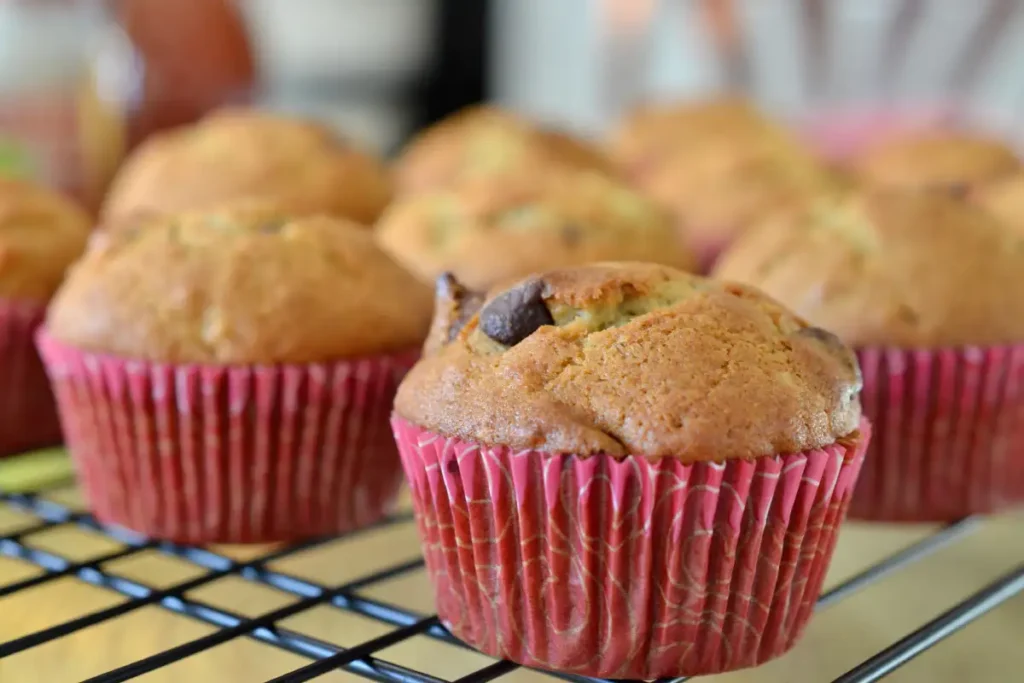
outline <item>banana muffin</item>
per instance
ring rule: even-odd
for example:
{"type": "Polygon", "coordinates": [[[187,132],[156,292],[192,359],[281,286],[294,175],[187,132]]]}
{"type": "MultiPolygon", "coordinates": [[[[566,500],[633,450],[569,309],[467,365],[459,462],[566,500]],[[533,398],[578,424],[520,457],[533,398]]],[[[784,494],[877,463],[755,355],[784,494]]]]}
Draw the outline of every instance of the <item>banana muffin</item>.
{"type": "Polygon", "coordinates": [[[972,200],[1015,229],[1024,236],[1024,168],[984,184],[974,189],[971,193],[972,200]]]}
{"type": "Polygon", "coordinates": [[[592,676],[635,679],[708,674],[757,664],[789,650],[802,631],[817,597],[870,433],[859,407],[860,376],[855,357],[835,336],[807,324],[752,288],[706,280],[666,266],[638,263],[606,263],[548,271],[474,297],[443,283],[434,328],[439,346],[411,370],[397,392],[393,423],[423,539],[427,569],[435,587],[439,615],[459,638],[488,654],[532,666],[592,676]]]}
{"type": "Polygon", "coordinates": [[[397,200],[383,215],[375,231],[382,246],[407,268],[429,282],[447,271],[471,288],[485,289],[498,282],[555,267],[622,259],[656,262],[691,269],[695,261],[678,236],[667,213],[625,184],[593,171],[551,169],[517,177],[489,178],[466,182],[456,188],[426,193],[397,200]]]}
{"type": "Polygon", "coordinates": [[[612,164],[599,149],[564,132],[546,128],[508,111],[491,106],[473,106],[456,113],[422,132],[403,150],[394,167],[397,192],[408,194],[449,188],[464,181],[485,177],[530,174],[541,168],[560,167],[592,170],[604,173],[615,173],[612,164]]]}
{"type": "Polygon", "coordinates": [[[53,300],[39,344],[55,389],[71,452],[82,474],[90,500],[100,518],[158,537],[191,542],[254,542],[338,532],[372,521],[387,509],[400,481],[400,468],[386,422],[396,384],[429,330],[430,291],[378,249],[369,231],[354,223],[327,217],[287,218],[271,210],[239,209],[149,217],[113,233],[99,233],[53,300]]]}
{"type": "Polygon", "coordinates": [[[849,167],[865,182],[879,187],[912,189],[917,188],[939,188],[955,190],[966,190],[1021,169],[1020,160],[1012,149],[1003,142],[977,134],[953,131],[932,130],[908,133],[884,139],[869,146],[849,159],[849,167]]]}
{"type": "Polygon", "coordinates": [[[58,444],[61,439],[59,421],[47,379],[33,342],[34,331],[42,321],[47,303],[63,279],[66,269],[83,252],[91,227],[90,219],[83,209],[70,200],[48,189],[23,181],[0,177],[0,386],[4,387],[0,401],[0,456],[34,448],[58,444]]]}
{"type": "Polygon", "coordinates": [[[1021,233],[957,196],[934,190],[866,190],[833,201],[816,203],[766,222],[741,238],[723,258],[714,275],[755,285],[815,324],[831,330],[857,349],[865,376],[864,408],[876,427],[876,435],[852,509],[856,516],[893,520],[947,520],[978,512],[989,512],[1024,499],[1023,422],[1016,417],[1024,403],[1024,346],[1024,242],[1021,233]]]}
{"type": "Polygon", "coordinates": [[[640,188],[674,214],[681,231],[696,251],[703,270],[708,270],[720,253],[743,230],[766,213],[833,190],[842,183],[839,177],[820,163],[804,145],[779,124],[764,116],[743,99],[724,99],[696,103],[648,105],[628,116],[611,139],[612,155],[640,188]]]}
{"type": "Polygon", "coordinates": [[[339,138],[325,126],[308,120],[243,109],[229,109],[213,113],[194,125],[152,135],[130,156],[116,176],[102,209],[103,222],[117,223],[136,214],[159,214],[185,211],[262,206],[298,215],[326,214],[370,225],[392,197],[390,175],[380,160],[339,138]]]}

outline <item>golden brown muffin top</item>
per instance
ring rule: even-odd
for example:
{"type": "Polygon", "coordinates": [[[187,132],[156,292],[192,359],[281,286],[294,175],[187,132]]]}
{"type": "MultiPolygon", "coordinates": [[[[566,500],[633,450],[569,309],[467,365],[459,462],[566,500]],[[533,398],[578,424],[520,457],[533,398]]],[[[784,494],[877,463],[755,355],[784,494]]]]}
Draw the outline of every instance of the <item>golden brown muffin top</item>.
{"type": "Polygon", "coordinates": [[[480,300],[454,299],[450,282],[442,282],[437,309],[453,326],[434,324],[432,350],[406,377],[396,399],[396,414],[432,431],[476,443],[586,455],[598,453],[678,458],[686,462],[749,458],[815,449],[855,435],[860,416],[859,395],[861,380],[855,356],[830,333],[811,327],[754,289],[705,279],[665,266],[635,263],[607,263],[546,272],[492,293],[478,310],[451,315],[461,305],[480,306],[480,300]]]}
{"type": "Polygon", "coordinates": [[[830,191],[838,184],[838,179],[820,164],[811,151],[782,126],[765,116],[745,100],[732,97],[698,102],[642,106],[629,115],[611,139],[612,155],[646,193],[673,211],[692,235],[709,239],[727,240],[768,211],[830,191]]]}
{"type": "Polygon", "coordinates": [[[22,181],[0,177],[0,298],[45,303],[59,286],[68,267],[84,250],[91,227],[91,221],[86,212],[70,200],[50,190],[22,181]]]}
{"type": "Polygon", "coordinates": [[[391,180],[381,161],[341,140],[325,126],[307,120],[242,109],[228,109],[211,114],[194,125],[156,134],[148,139],[131,155],[116,177],[102,210],[104,220],[118,222],[135,214],[174,213],[184,211],[263,206],[299,215],[329,214],[368,224],[373,222],[391,197],[391,180]]]}
{"type": "Polygon", "coordinates": [[[1024,169],[980,185],[971,194],[971,199],[1017,230],[1020,234],[1024,235],[1024,169]]]}
{"type": "Polygon", "coordinates": [[[967,188],[1015,171],[1021,167],[1021,162],[1012,150],[1004,143],[974,134],[951,131],[929,131],[895,137],[872,145],[850,160],[851,167],[866,182],[883,187],[911,189],[918,188],[967,188]]]}
{"type": "Polygon", "coordinates": [[[85,255],[72,269],[49,310],[47,325],[54,338],[86,350],[162,362],[247,364],[315,362],[415,348],[423,340],[430,323],[430,290],[388,258],[376,245],[370,232],[351,222],[329,217],[286,218],[270,210],[247,209],[153,217],[138,221],[136,228],[96,234],[85,255]]]}
{"type": "Polygon", "coordinates": [[[462,110],[423,131],[409,143],[396,162],[394,170],[398,192],[409,194],[448,188],[468,180],[490,176],[529,174],[542,167],[551,166],[593,170],[613,174],[613,166],[598,148],[563,132],[547,129],[510,112],[491,106],[474,106],[462,110]]]}
{"type": "Polygon", "coordinates": [[[574,170],[551,169],[526,176],[482,179],[466,182],[456,188],[420,194],[395,201],[378,223],[376,234],[382,246],[407,268],[429,283],[442,273],[450,272],[472,289],[486,289],[495,284],[541,270],[613,259],[651,261],[690,269],[695,264],[692,256],[681,243],[671,220],[660,208],[621,182],[595,172],[574,170]]]}
{"type": "Polygon", "coordinates": [[[786,215],[775,217],[747,232],[723,255],[714,276],[755,285],[815,324],[833,331],[849,344],[930,347],[1016,343],[1024,339],[1024,240],[990,214],[942,191],[866,190],[835,200],[817,202],[786,215]]]}

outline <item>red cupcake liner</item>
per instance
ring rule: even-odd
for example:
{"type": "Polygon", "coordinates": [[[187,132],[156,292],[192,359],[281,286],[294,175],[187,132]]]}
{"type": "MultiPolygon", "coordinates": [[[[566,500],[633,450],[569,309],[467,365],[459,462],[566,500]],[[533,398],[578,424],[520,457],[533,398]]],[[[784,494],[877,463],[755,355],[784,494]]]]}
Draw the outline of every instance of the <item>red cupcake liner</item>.
{"type": "Polygon", "coordinates": [[[402,355],[369,357],[330,363],[271,366],[218,366],[161,364],[85,352],[59,342],[41,330],[37,341],[55,391],[69,449],[95,514],[101,520],[157,537],[187,543],[228,542],[266,542],[342,532],[374,522],[388,511],[401,483],[401,466],[388,424],[391,401],[412,356],[402,355]]]}
{"type": "Polygon", "coordinates": [[[34,344],[34,333],[45,317],[45,306],[13,301],[0,301],[0,405],[0,457],[44,447],[59,445],[62,440],[60,425],[54,400],[46,374],[34,344]]]}
{"type": "Polygon", "coordinates": [[[918,350],[866,348],[857,351],[865,381],[861,397],[864,413],[874,424],[874,436],[850,510],[851,517],[868,520],[918,522],[950,521],[972,514],[992,513],[1024,502],[1024,345],[1007,347],[918,350]]]}
{"type": "Polygon", "coordinates": [[[477,445],[435,434],[395,416],[392,422],[411,492],[440,618],[455,635],[486,654],[537,667],[592,676],[638,679],[713,673],[757,665],[790,650],[804,629],[819,594],[870,434],[866,420],[856,448],[837,444],[821,450],[754,460],[685,465],[675,459],[616,458],[606,455],[582,457],[477,445]]]}

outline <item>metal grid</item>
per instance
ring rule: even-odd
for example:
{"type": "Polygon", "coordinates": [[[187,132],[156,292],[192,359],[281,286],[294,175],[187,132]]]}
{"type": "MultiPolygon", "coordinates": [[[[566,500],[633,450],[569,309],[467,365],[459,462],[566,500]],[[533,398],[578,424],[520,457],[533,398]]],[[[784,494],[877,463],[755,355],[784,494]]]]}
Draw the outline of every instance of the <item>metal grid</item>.
{"type": "MultiPolygon", "coordinates": [[[[87,683],[125,682],[237,638],[246,638],[311,659],[309,665],[272,679],[270,683],[294,683],[311,680],[340,668],[376,681],[404,683],[485,683],[512,672],[518,666],[509,662],[495,662],[452,682],[378,658],[379,651],[419,635],[464,647],[441,625],[436,616],[420,614],[362,595],[359,591],[423,567],[421,558],[381,569],[338,586],[328,586],[270,568],[271,562],[309,549],[409,521],[409,514],[395,516],[341,539],[320,538],[274,550],[255,559],[240,561],[210,550],[148,539],[123,530],[101,526],[92,516],[45,498],[46,491],[34,494],[0,492],[0,503],[37,518],[37,523],[0,538],[0,555],[27,561],[43,571],[38,575],[0,587],[0,598],[68,576],[126,597],[126,601],[0,644],[1,659],[149,606],[156,606],[215,627],[211,633],[89,679],[87,683]],[[281,627],[278,622],[323,604],[395,627],[384,635],[347,648],[281,627]],[[294,603],[250,618],[187,596],[189,592],[229,575],[274,588],[298,599],[294,603]],[[203,570],[203,575],[165,588],[157,588],[104,569],[105,564],[149,550],[182,559],[203,570]],[[26,536],[68,525],[102,533],[124,547],[81,563],[25,543],[26,536]]],[[[837,683],[866,683],[880,679],[1019,593],[1024,593],[1024,563],[832,682],[837,683]]],[[[980,521],[970,517],[947,526],[843,582],[819,597],[818,609],[825,609],[891,574],[974,532],[980,521]]],[[[598,683],[599,679],[547,672],[554,676],[575,683],[598,683]]],[[[676,683],[685,679],[677,678],[658,683],[676,683]]]]}

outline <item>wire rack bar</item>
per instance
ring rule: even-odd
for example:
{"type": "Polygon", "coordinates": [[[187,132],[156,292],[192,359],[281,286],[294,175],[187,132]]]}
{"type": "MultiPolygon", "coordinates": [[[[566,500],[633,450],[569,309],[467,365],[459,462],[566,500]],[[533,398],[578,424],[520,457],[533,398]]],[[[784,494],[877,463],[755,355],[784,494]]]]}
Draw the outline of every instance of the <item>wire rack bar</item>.
{"type": "Polygon", "coordinates": [[[872,683],[879,680],[974,621],[1024,591],[1024,566],[1023,564],[880,653],[836,679],[833,683],[872,683]]]}
{"type": "MultiPolygon", "coordinates": [[[[302,668],[273,679],[275,683],[299,683],[340,668],[382,683],[450,683],[426,673],[417,671],[374,657],[379,651],[416,635],[467,648],[447,631],[434,615],[422,614],[362,594],[358,591],[421,568],[424,560],[418,557],[388,566],[336,587],[332,587],[270,568],[271,562],[338,539],[314,539],[278,549],[242,563],[213,550],[148,539],[126,530],[102,526],[92,515],[78,512],[35,494],[0,493],[0,503],[35,516],[40,522],[0,538],[0,556],[16,557],[43,569],[43,574],[0,587],[0,597],[69,576],[125,596],[128,601],[1,644],[0,657],[8,656],[117,617],[150,604],[215,627],[216,631],[89,679],[88,683],[107,683],[130,680],[238,638],[248,638],[313,660],[302,668]],[[322,604],[396,627],[380,637],[346,648],[278,626],[278,622],[322,604]],[[235,576],[297,598],[295,602],[252,618],[186,596],[191,591],[227,576],[235,576]],[[205,570],[205,574],[160,590],[103,568],[107,563],[148,550],[179,558],[205,570]],[[72,525],[107,535],[126,547],[80,563],[51,552],[30,546],[31,535],[64,525],[72,525]]],[[[881,678],[977,618],[1024,591],[1023,565],[844,675],[833,683],[868,683],[881,678]]],[[[825,609],[977,530],[982,520],[970,517],[942,528],[838,584],[818,598],[817,609],[825,609]]],[[[518,669],[517,664],[496,661],[451,683],[488,683],[518,669]]],[[[345,538],[412,520],[407,512],[351,534],[345,538]]],[[[565,673],[545,672],[572,683],[606,683],[598,679],[565,673]]],[[[673,678],[656,683],[682,683],[686,678],[673,678]]]]}

